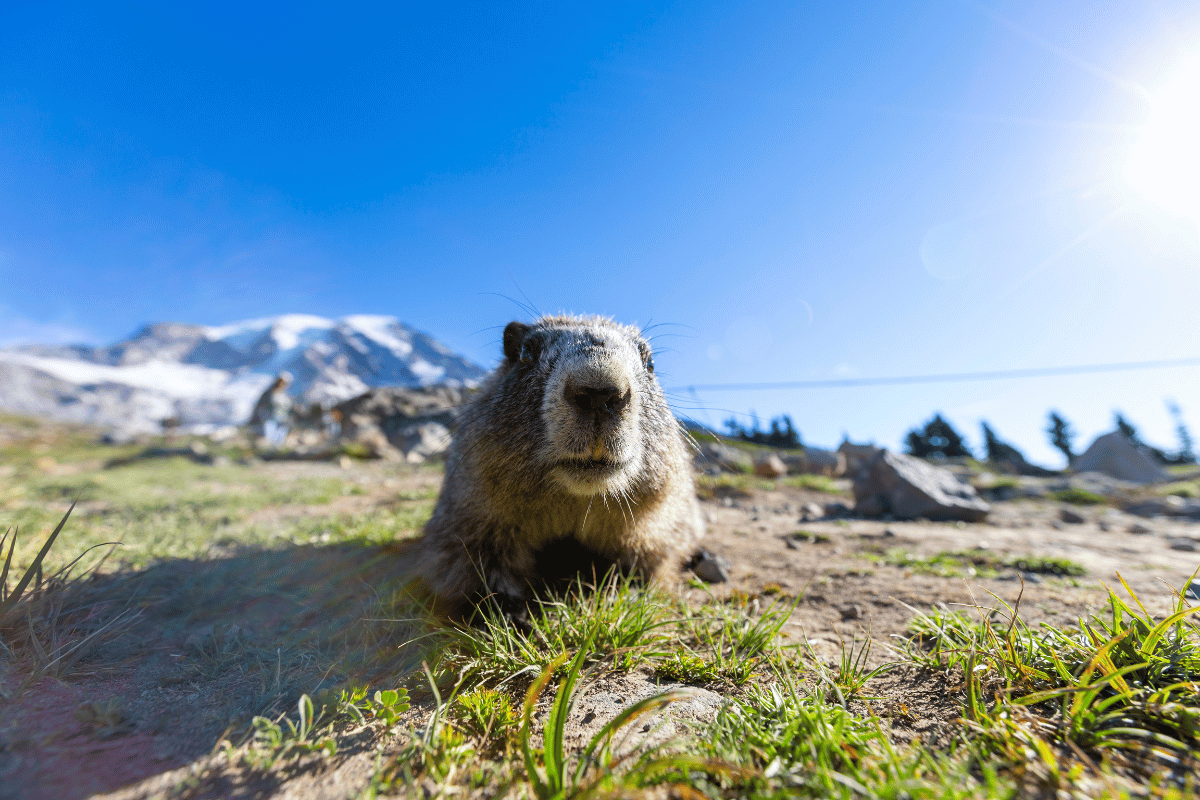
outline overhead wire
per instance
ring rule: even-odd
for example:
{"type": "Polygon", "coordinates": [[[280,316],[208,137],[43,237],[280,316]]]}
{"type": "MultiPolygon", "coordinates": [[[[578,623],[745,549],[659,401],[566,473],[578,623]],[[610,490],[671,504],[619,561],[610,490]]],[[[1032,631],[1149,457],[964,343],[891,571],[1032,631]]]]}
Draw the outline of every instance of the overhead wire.
{"type": "Polygon", "coordinates": [[[941,383],[1032,378],[1142,370],[1188,366],[1200,366],[1200,356],[1185,358],[1143,361],[1074,365],[1053,367],[897,376],[869,378],[848,378],[796,381],[696,384],[667,388],[671,392],[687,392],[693,394],[702,391],[743,391],[840,388],[871,386],[941,383]]]}

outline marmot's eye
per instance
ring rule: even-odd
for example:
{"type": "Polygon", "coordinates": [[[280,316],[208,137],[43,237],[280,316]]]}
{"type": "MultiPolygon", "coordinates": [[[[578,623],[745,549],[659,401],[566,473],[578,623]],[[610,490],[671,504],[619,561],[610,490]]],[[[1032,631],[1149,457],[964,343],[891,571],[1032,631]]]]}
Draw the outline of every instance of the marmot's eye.
{"type": "Polygon", "coordinates": [[[645,361],[646,369],[653,374],[654,370],[654,362],[652,356],[647,356],[645,361]]]}

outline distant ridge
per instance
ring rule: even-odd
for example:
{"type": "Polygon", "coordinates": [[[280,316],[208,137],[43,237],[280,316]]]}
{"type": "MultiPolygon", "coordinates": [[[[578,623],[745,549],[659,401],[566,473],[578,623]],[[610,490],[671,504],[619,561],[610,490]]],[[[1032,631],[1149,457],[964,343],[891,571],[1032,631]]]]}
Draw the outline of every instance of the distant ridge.
{"type": "Polygon", "coordinates": [[[27,345],[0,350],[0,409],[42,417],[92,423],[131,432],[158,430],[162,419],[177,417],[186,428],[197,430],[244,422],[262,390],[283,370],[292,373],[291,395],[306,402],[329,404],[358,395],[375,386],[421,386],[436,383],[475,385],[487,372],[428,335],[390,316],[355,315],[334,319],[297,313],[214,326],[169,322],[149,324],[128,338],[104,347],[27,345]]]}

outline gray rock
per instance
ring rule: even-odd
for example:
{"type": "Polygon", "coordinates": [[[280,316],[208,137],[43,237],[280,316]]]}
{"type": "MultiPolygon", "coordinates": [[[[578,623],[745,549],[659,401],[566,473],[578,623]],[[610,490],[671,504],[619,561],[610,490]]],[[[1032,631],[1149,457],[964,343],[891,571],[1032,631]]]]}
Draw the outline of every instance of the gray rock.
{"type": "Polygon", "coordinates": [[[722,583],[729,580],[731,565],[728,560],[707,550],[702,549],[697,551],[687,565],[697,577],[708,583],[722,583]]]}
{"type": "Polygon", "coordinates": [[[851,516],[854,512],[854,508],[842,501],[832,501],[824,505],[823,510],[823,516],[833,518],[843,518],[851,516]]]}
{"type": "Polygon", "coordinates": [[[1059,512],[1059,519],[1063,522],[1071,524],[1081,524],[1087,522],[1086,517],[1070,508],[1062,508],[1059,512]]]}
{"type": "Polygon", "coordinates": [[[768,452],[759,456],[754,459],[754,474],[757,476],[773,479],[785,476],[788,472],[788,468],[776,453],[768,452]]]}
{"type": "Polygon", "coordinates": [[[1161,516],[1194,519],[1200,519],[1200,500],[1185,498],[1171,495],[1171,496],[1143,499],[1127,504],[1123,509],[1128,513],[1138,516],[1149,518],[1161,516]]]}
{"type": "Polygon", "coordinates": [[[890,513],[893,518],[910,520],[921,517],[936,521],[957,520],[976,522],[985,519],[991,507],[980,498],[973,487],[960,481],[947,471],[917,458],[881,450],[857,475],[854,482],[855,514],[878,518],[890,513]]]}
{"type": "Polygon", "coordinates": [[[455,425],[465,398],[464,390],[457,387],[439,385],[419,388],[390,387],[378,388],[333,406],[332,413],[341,420],[340,441],[360,444],[374,457],[417,464],[445,452],[450,442],[450,432],[455,425]]]}
{"type": "Polygon", "coordinates": [[[814,447],[805,447],[803,451],[782,456],[790,474],[816,474],[834,477],[846,474],[847,468],[845,455],[839,452],[826,450],[814,447]]]}
{"type": "Polygon", "coordinates": [[[1180,537],[1169,540],[1169,545],[1172,550],[1188,552],[1194,552],[1198,549],[1195,541],[1188,538],[1180,537]]]}
{"type": "Polygon", "coordinates": [[[1190,582],[1184,593],[1185,598],[1192,600],[1200,600],[1200,579],[1195,579],[1190,582]]]}
{"type": "Polygon", "coordinates": [[[1146,450],[1130,440],[1119,431],[1114,431],[1097,438],[1076,460],[1071,466],[1078,472],[1097,471],[1116,478],[1140,484],[1152,483],[1165,480],[1170,476],[1146,450]]]}
{"type": "Polygon", "coordinates": [[[873,444],[854,444],[846,437],[839,446],[836,451],[841,454],[845,460],[845,475],[854,476],[874,458],[881,450],[873,444]]]}
{"type": "Polygon", "coordinates": [[[748,454],[742,450],[719,442],[703,442],[700,446],[700,452],[696,459],[701,466],[715,466],[726,472],[739,473],[750,472],[753,466],[752,460],[748,454]]]}

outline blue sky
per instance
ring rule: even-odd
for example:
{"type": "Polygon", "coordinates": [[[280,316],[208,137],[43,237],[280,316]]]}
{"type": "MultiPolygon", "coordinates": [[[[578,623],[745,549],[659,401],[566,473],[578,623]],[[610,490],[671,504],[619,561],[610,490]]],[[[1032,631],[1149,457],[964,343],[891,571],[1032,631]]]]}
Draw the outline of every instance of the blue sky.
{"type": "MultiPolygon", "coordinates": [[[[9,4],[0,18],[0,341],[116,340],[149,320],[217,323],[289,312],[394,314],[486,365],[495,362],[501,325],[536,310],[601,313],[657,327],[658,367],[667,386],[1005,369],[1200,356],[1195,314],[1200,296],[1200,172],[1190,142],[1200,139],[1200,14],[1191,2],[905,2],[901,3],[689,3],[123,4],[9,4]]],[[[1048,408],[1059,408],[1086,439],[1105,430],[1119,408],[1161,446],[1176,444],[1164,399],[1173,398],[1200,435],[1200,367],[1048,379],[870,388],[684,394],[680,410],[717,425],[733,413],[790,414],[808,442],[833,446],[843,434],[897,446],[906,430],[941,410],[978,444],[981,418],[1036,459],[1059,464],[1042,431],[1048,408]]]]}

